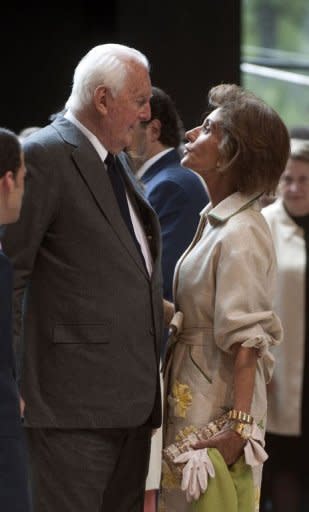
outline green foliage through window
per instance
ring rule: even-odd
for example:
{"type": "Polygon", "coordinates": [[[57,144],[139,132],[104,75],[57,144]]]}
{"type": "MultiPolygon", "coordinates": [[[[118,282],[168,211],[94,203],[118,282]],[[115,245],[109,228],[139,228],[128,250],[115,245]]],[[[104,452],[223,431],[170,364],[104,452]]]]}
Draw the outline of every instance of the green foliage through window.
{"type": "Polygon", "coordinates": [[[242,82],[245,87],[251,90],[261,97],[276,109],[289,127],[295,124],[309,124],[309,0],[293,0],[293,2],[285,0],[243,0],[242,9],[242,62],[255,64],[249,72],[242,72],[242,82]],[[294,74],[289,81],[288,73],[284,80],[275,70],[286,70],[294,74]],[[263,71],[266,67],[273,70],[273,77],[263,76],[263,71]],[[298,79],[304,83],[294,83],[298,79]],[[257,73],[253,70],[256,65],[257,73]]]}

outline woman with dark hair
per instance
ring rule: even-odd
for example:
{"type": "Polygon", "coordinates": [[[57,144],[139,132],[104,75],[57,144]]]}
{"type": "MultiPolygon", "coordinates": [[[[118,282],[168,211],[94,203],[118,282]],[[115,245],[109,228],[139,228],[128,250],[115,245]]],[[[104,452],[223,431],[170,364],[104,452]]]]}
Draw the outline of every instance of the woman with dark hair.
{"type": "Polygon", "coordinates": [[[193,241],[176,266],[174,281],[175,314],[167,357],[165,375],[167,401],[165,455],[161,509],[168,512],[201,511],[258,511],[262,464],[267,456],[263,450],[267,408],[266,385],[272,376],[273,360],[269,349],[281,341],[281,323],[272,310],[273,290],[276,270],[274,250],[270,231],[260,209],[258,199],[262,194],[274,191],[289,155],[289,137],[286,127],[276,112],[255,96],[235,85],[224,84],[210,89],[209,100],[212,111],[201,125],[187,132],[187,142],[182,163],[196,172],[205,180],[211,202],[201,213],[201,220],[193,241]],[[183,440],[187,442],[186,449],[179,457],[174,457],[183,440]],[[182,469],[182,483],[177,477],[178,463],[182,469]]]}

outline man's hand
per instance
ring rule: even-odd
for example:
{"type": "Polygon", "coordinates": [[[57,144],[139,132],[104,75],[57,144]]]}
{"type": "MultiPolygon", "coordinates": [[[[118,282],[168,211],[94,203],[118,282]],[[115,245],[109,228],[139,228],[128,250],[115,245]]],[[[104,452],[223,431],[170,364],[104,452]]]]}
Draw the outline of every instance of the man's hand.
{"type": "Polygon", "coordinates": [[[175,312],[175,308],[173,303],[168,301],[165,299],[163,299],[164,315],[164,321],[165,327],[168,327],[172,319],[175,312]]]}
{"type": "Polygon", "coordinates": [[[21,396],[19,396],[19,400],[20,414],[21,418],[24,418],[25,404],[25,402],[21,396]]]}

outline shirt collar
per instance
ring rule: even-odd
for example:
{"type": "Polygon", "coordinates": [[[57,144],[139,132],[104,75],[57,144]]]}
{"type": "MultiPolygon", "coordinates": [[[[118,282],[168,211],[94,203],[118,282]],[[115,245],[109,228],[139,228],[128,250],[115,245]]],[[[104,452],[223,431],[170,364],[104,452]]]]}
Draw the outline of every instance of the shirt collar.
{"type": "MultiPolygon", "coordinates": [[[[261,196],[260,192],[249,195],[243,194],[239,192],[236,192],[227,197],[214,207],[210,203],[201,211],[200,216],[207,216],[209,222],[213,224],[218,223],[223,223],[241,211],[249,207],[255,203],[257,199],[261,196]]],[[[257,210],[261,209],[257,202],[254,206],[257,210]]]]}
{"type": "Polygon", "coordinates": [[[141,179],[148,169],[157,161],[166,154],[173,150],[175,148],[168,148],[158,153],[149,159],[145,162],[144,163],[137,172],[135,176],[139,179],[141,179]]]}
{"type": "Polygon", "coordinates": [[[276,218],[280,224],[284,227],[283,236],[288,239],[292,238],[296,234],[301,234],[302,237],[304,233],[303,228],[296,224],[287,212],[284,206],[282,197],[278,197],[273,204],[266,207],[262,210],[262,213],[273,210],[275,213],[276,218]]]}
{"type": "Polygon", "coordinates": [[[63,116],[67,119],[79,129],[86,137],[94,147],[99,155],[102,161],[104,162],[108,153],[106,149],[96,136],[77,119],[69,109],[63,116]]]}

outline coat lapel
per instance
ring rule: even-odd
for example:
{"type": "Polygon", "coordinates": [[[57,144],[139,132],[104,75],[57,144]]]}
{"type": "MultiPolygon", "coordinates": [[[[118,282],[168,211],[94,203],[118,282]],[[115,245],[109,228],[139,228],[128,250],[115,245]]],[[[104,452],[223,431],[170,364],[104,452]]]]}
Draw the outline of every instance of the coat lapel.
{"type": "Polygon", "coordinates": [[[59,132],[63,139],[72,146],[72,158],[77,168],[93,196],[95,201],[121,242],[125,247],[136,264],[148,277],[144,264],[119,210],[118,204],[105,168],[98,154],[89,141],[72,123],[64,118],[61,118],[53,123],[55,129],[59,132]]]}

